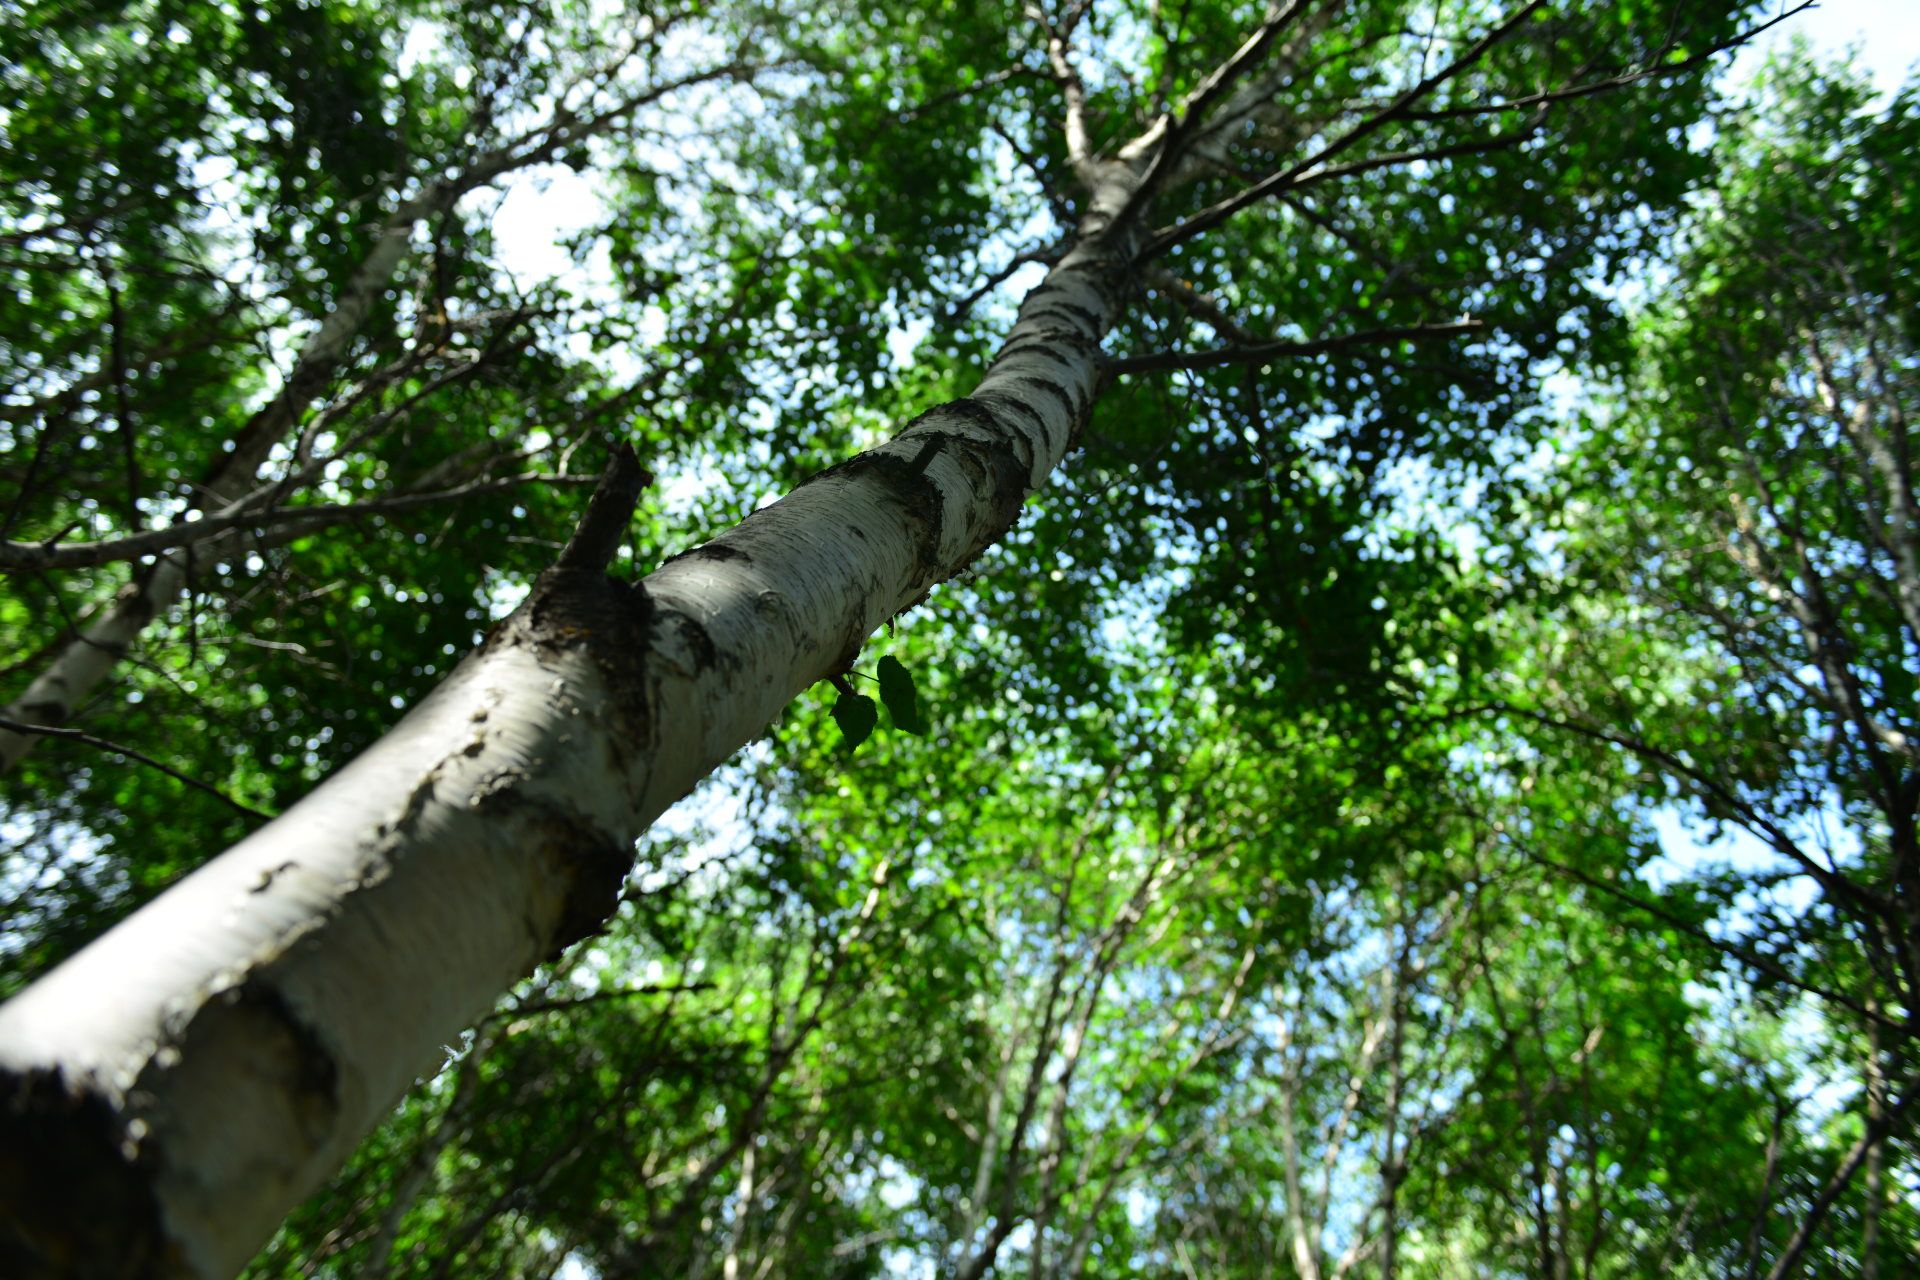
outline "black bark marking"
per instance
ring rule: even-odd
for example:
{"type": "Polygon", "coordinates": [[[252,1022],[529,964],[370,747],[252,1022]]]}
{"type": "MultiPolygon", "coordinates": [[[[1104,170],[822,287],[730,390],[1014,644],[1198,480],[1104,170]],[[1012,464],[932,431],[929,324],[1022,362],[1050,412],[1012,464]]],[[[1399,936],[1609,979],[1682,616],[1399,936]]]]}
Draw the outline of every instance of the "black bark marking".
{"type": "MultiPolygon", "coordinates": [[[[938,485],[922,470],[915,471],[913,461],[878,451],[867,451],[831,469],[849,478],[870,477],[885,486],[917,528],[914,543],[915,562],[927,569],[937,566],[943,525],[942,496],[938,485]]],[[[940,433],[941,439],[956,440],[961,438],[940,433]]],[[[949,410],[960,402],[940,407],[949,410]]]]}
{"type": "Polygon", "coordinates": [[[981,533],[973,542],[960,565],[944,570],[939,580],[951,577],[1012,527],[1024,503],[1032,471],[1031,444],[1016,432],[1008,432],[999,447],[971,440],[965,452],[977,486],[983,493],[989,513],[981,533]],[[1023,446],[1029,455],[1024,462],[1018,454],[1023,446]]]}
{"type": "Polygon", "coordinates": [[[933,458],[939,451],[946,433],[933,432],[928,434],[919,450],[908,464],[910,473],[916,476],[923,475],[931,464],[933,458]]]}
{"type": "Polygon", "coordinates": [[[66,1082],[58,1070],[36,1068],[23,1073],[0,1071],[0,1274],[25,1280],[63,1280],[152,1276],[184,1271],[184,1261],[163,1235],[151,1185],[153,1171],[150,1156],[129,1153],[113,1106],[91,1089],[66,1082]]]}
{"type": "Polygon", "coordinates": [[[724,542],[715,541],[703,544],[675,554],[663,561],[662,566],[684,560],[697,558],[723,562],[737,560],[751,563],[751,555],[724,542]]]}
{"type": "Polygon", "coordinates": [[[249,894],[259,894],[269,891],[275,880],[282,874],[296,869],[297,863],[290,861],[284,861],[276,866],[262,870],[257,881],[249,887],[249,894]]]}
{"type": "Polygon", "coordinates": [[[967,418],[980,425],[996,431],[1003,428],[989,406],[974,397],[962,397],[943,406],[946,410],[967,418]]]}
{"type": "Polygon", "coordinates": [[[625,882],[636,858],[633,841],[624,842],[558,804],[517,790],[501,791],[484,806],[490,817],[516,811],[522,815],[519,825],[532,829],[536,837],[534,854],[547,860],[565,885],[561,912],[544,946],[541,962],[553,961],[576,941],[598,934],[617,909],[625,882]]]}
{"type": "Polygon", "coordinates": [[[613,692],[620,729],[631,742],[647,742],[652,716],[645,669],[652,646],[652,626],[656,609],[643,584],[615,579],[605,574],[555,566],[537,580],[527,603],[491,635],[483,649],[498,643],[527,643],[543,649],[585,647],[613,692]]]}
{"type": "Polygon", "coordinates": [[[1081,407],[1070,392],[1055,382],[1032,375],[1017,375],[1013,380],[1039,394],[1045,394],[1057,400],[1067,412],[1073,420],[1077,421],[1081,413],[1081,407]]]}
{"type": "MultiPolygon", "coordinates": [[[[278,989],[266,981],[251,978],[214,998],[187,1028],[180,1040],[178,1062],[183,1066],[199,1059],[192,1045],[209,1022],[230,1022],[251,1045],[270,1047],[276,1054],[286,1092],[292,1099],[303,1137],[315,1148],[330,1140],[336,1131],[341,1104],[339,1067],[333,1052],[316,1028],[293,1008],[278,989]]],[[[152,1065],[143,1074],[175,1070],[152,1065]]],[[[213,1032],[225,1031],[225,1026],[215,1026],[213,1032]]]]}
{"type": "Polygon", "coordinates": [[[735,559],[751,563],[751,556],[747,553],[723,542],[711,542],[692,549],[684,554],[688,557],[704,558],[723,562],[735,559]]]}
{"type": "Polygon", "coordinates": [[[1060,335],[1062,341],[1072,341],[1084,347],[1097,344],[1088,331],[1098,332],[1100,328],[1098,314],[1083,305],[1062,301],[1051,301],[1021,317],[1019,329],[1029,329],[1045,323],[1047,333],[1060,335]]]}
{"type": "MultiPolygon", "coordinates": [[[[483,648],[518,643],[541,650],[584,649],[607,685],[613,729],[610,741],[615,753],[624,758],[635,746],[651,742],[655,700],[652,670],[661,626],[672,626],[695,652],[696,662],[707,668],[719,659],[716,646],[702,623],[680,611],[658,608],[642,582],[626,582],[602,573],[555,566],[538,578],[527,602],[489,636],[483,648]]],[[[541,959],[549,961],[574,942],[599,931],[612,914],[635,856],[632,842],[619,839],[554,802],[529,795],[518,772],[512,770],[476,792],[477,806],[488,815],[516,815],[534,835],[533,855],[547,859],[566,886],[562,909],[541,959]]],[[[711,545],[694,549],[723,560],[746,556],[745,552],[711,545]]]]}
{"type": "MultiPolygon", "coordinates": [[[[985,445],[977,441],[971,442],[972,450],[981,455],[970,459],[969,473],[976,485],[991,492],[998,486],[989,454],[1011,449],[1023,468],[1023,485],[1030,479],[1037,448],[1035,441],[1025,432],[994,414],[996,444],[985,445]]],[[[1003,406],[1018,403],[990,393],[974,400],[992,413],[995,405],[1003,406]]]]}
{"type": "Polygon", "coordinates": [[[993,456],[995,475],[992,493],[994,517],[986,536],[977,543],[976,555],[1001,538],[1018,520],[1027,495],[1031,473],[1031,462],[1023,463],[1009,452],[1001,451],[993,456]]]}
{"type": "Polygon", "coordinates": [[[1060,300],[1048,302],[1044,308],[1036,312],[1036,316],[1046,314],[1062,314],[1078,321],[1088,329],[1096,331],[1102,328],[1101,318],[1097,312],[1081,303],[1060,300]]]}
{"type": "Polygon", "coordinates": [[[659,610],[656,616],[656,622],[673,626],[680,637],[692,651],[696,668],[702,672],[712,669],[720,660],[719,650],[706,627],[699,619],[678,609],[659,610]]]}
{"type": "Polygon", "coordinates": [[[994,368],[1015,357],[1031,353],[1043,355],[1064,368],[1073,369],[1089,359],[1098,359],[1102,354],[1099,344],[1079,332],[1061,329],[1048,329],[1016,337],[1005,343],[995,355],[989,368],[994,368]]]}
{"type": "Polygon", "coordinates": [[[1015,412],[1027,419],[1037,431],[1044,434],[1047,429],[1046,419],[1038,410],[1024,400],[999,393],[987,393],[977,397],[980,401],[1015,412]]]}

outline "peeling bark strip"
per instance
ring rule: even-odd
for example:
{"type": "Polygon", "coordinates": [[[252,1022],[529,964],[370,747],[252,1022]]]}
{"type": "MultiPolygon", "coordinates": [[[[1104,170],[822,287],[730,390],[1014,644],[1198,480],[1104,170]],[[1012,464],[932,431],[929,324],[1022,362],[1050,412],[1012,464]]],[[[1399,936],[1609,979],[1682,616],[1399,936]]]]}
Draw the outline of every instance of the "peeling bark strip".
{"type": "Polygon", "coordinates": [[[998,540],[1077,437],[1099,386],[1098,345],[1121,300],[1125,258],[1092,239],[1067,256],[1028,300],[1000,355],[972,395],[922,414],[889,443],[832,468],[710,543],[629,584],[605,576],[643,479],[630,451],[618,451],[574,539],[517,612],[388,735],[280,818],[214,860],[0,1010],[0,1205],[0,1272],[9,1276],[218,1277],[237,1273],[294,1205],[328,1178],[414,1081],[514,981],[606,920],[632,862],[634,841],[653,819],[764,727],[803,689],[839,669],[873,631],[998,540]]]}

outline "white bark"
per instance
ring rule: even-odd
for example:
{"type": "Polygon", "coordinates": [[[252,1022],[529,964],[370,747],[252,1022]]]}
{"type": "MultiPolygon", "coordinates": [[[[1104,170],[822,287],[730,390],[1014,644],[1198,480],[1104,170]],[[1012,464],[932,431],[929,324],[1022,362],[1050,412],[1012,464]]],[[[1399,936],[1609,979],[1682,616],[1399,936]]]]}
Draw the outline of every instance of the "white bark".
{"type": "Polygon", "coordinates": [[[22,1178],[52,1160],[63,1170],[15,1205],[9,1230],[43,1258],[74,1256],[65,1274],[231,1276],[291,1208],[334,1171],[419,1074],[512,982],[610,912],[639,832],[811,684],[845,667],[871,633],[1006,532],[1026,495],[1062,460],[1090,408],[1099,379],[1098,342],[1117,306],[1121,268],[1094,243],[1071,253],[1028,298],[1001,354],[972,395],[921,416],[890,443],[829,470],[710,544],[671,561],[636,586],[600,574],[612,546],[601,512],[598,553],[564,556],[514,617],[382,741],[279,819],[198,871],[0,1010],[0,1176],[22,1178]]]}

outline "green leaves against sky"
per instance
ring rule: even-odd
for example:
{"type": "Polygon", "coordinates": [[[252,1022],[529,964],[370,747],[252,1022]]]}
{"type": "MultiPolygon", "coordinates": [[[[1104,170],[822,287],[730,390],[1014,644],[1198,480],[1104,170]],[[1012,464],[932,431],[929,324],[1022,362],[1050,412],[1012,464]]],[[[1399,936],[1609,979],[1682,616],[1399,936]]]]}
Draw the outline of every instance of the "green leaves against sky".
{"type": "MultiPolygon", "coordinates": [[[[1105,352],[1117,368],[1076,451],[1000,542],[807,695],[648,840],[612,925],[508,996],[256,1262],[252,1275],[1606,1276],[1764,1274],[1815,1218],[1800,1275],[1900,1274],[1917,1247],[1910,1120],[1897,1117],[1841,1194],[1819,1188],[1913,1084],[1920,537],[1913,499],[1920,99],[1877,100],[1842,70],[1777,60],[1750,91],[1681,64],[1756,20],[1741,5],[1544,3],[1484,58],[1303,181],[1144,266],[1105,352]],[[1303,351],[1129,373],[1125,361],[1283,341],[1303,351]],[[1735,836],[1727,864],[1671,836],[1735,836]]],[[[265,473],[285,509],[382,502],[351,519],[262,527],[209,559],[70,723],[257,808],[281,811],[421,700],[553,559],[611,442],[630,442],[655,477],[613,572],[629,579],[971,386],[1080,212],[1044,30],[1019,4],[273,4],[41,4],[0,14],[0,516],[18,544],[102,542],[175,522],[336,304],[407,192],[645,86],[712,73],[553,153],[599,200],[560,280],[515,273],[497,192],[481,186],[428,221],[265,473]]],[[[0,793],[0,990],[17,990],[250,827],[215,795],[89,741],[44,741],[0,793]]],[[[1298,66],[1159,226],[1323,145],[1525,6],[1365,2],[1305,25],[1298,66]]],[[[1133,134],[1238,47],[1267,5],[1095,0],[1074,37],[1096,143],[1133,134]]],[[[115,560],[6,574],[0,593],[5,698],[143,568],[115,560]]]]}

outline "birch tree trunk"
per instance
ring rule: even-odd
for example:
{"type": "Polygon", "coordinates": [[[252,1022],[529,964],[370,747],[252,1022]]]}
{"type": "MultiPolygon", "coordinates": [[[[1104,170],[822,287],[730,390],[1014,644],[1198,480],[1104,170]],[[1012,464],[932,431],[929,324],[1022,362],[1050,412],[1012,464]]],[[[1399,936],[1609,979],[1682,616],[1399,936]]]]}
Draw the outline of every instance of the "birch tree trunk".
{"type": "Polygon", "coordinates": [[[637,584],[605,576],[640,487],[632,453],[617,456],[574,539],[517,612],[385,738],[310,795],[0,1009],[0,1201],[14,1217],[0,1228],[0,1270],[16,1276],[231,1276],[263,1244],[289,1209],[324,1181],[456,1036],[532,966],[597,928],[613,908],[638,836],[664,809],[769,723],[798,692],[849,664],[867,636],[1008,531],[1028,494],[1061,462],[1087,418],[1100,381],[1099,343],[1121,303],[1132,251],[1100,216],[1125,201],[1118,190],[1094,201],[1091,231],[1024,301],[1016,325],[974,393],[921,415],[890,442],[824,472],[714,541],[674,559],[637,584]]]}

